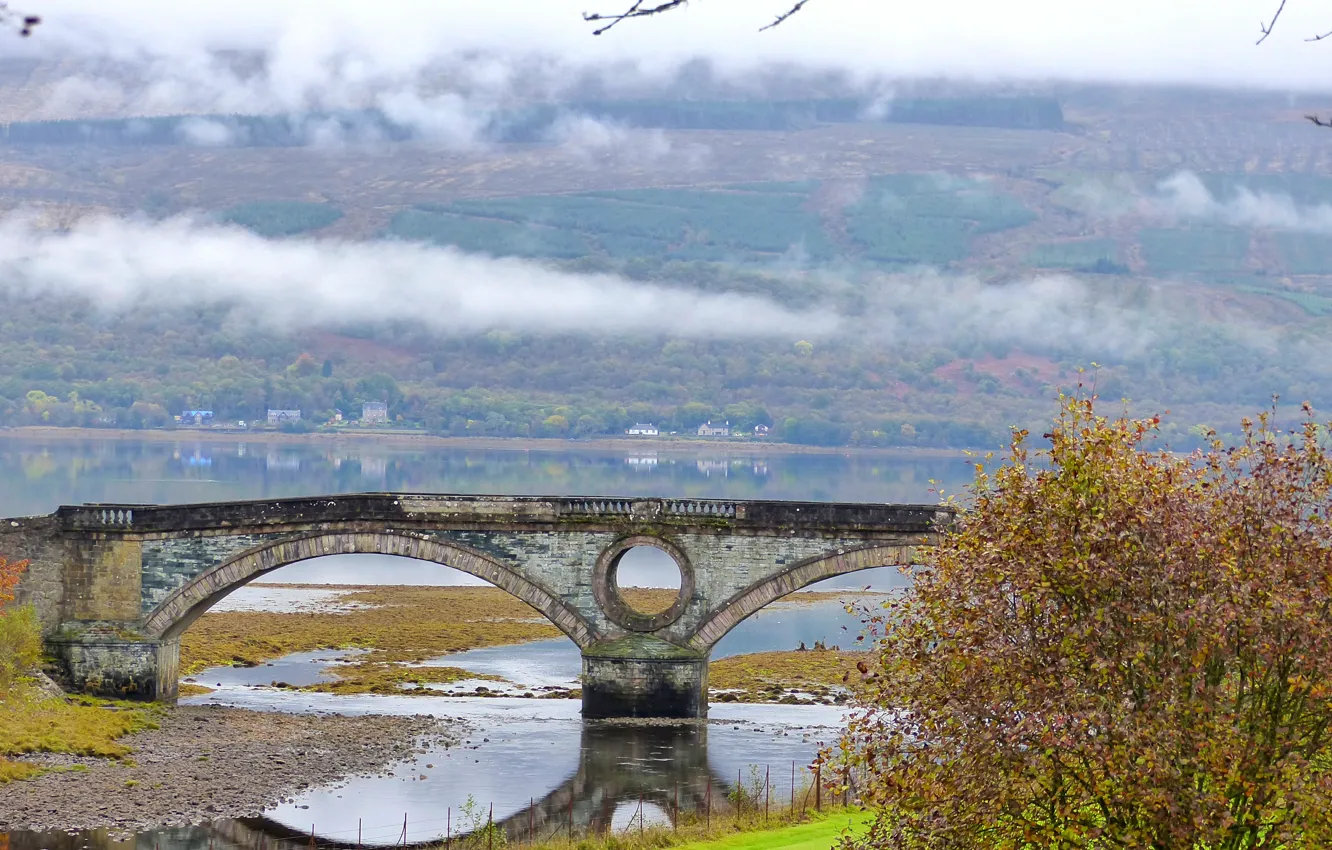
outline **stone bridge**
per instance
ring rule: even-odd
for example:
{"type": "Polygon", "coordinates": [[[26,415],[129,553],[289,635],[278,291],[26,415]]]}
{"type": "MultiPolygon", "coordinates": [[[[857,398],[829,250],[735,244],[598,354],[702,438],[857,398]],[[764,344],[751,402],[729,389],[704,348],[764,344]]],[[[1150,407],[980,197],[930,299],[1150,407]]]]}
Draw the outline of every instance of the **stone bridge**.
{"type": "Polygon", "coordinates": [[[49,516],[0,520],[0,555],[32,562],[18,589],[20,600],[36,606],[50,652],[63,661],[71,684],[93,694],[171,701],[177,694],[179,638],[192,622],[230,592],[280,567],[310,558],[345,553],[379,553],[435,562],[481,578],[529,603],[575,642],[583,653],[584,716],[706,716],[707,662],[711,649],[733,626],[772,601],[821,579],[875,567],[913,564],[917,547],[931,545],[952,514],[936,506],[671,499],[360,494],[310,498],[171,506],[97,504],[62,507],[49,516]],[[673,557],[682,577],[678,594],[668,609],[656,614],[637,611],[621,596],[615,579],[621,556],[633,546],[654,546],[673,557]]]}

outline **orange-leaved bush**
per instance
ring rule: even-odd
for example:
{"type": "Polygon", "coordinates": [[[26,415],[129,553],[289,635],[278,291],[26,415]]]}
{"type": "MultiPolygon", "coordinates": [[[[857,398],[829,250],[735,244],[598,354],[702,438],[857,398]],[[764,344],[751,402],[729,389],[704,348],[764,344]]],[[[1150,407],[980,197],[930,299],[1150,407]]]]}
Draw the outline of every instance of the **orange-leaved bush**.
{"type": "Polygon", "coordinates": [[[15,599],[14,590],[28,565],[27,561],[10,562],[5,556],[0,556],[0,609],[15,599]]]}
{"type": "Polygon", "coordinates": [[[16,608],[8,604],[15,600],[15,589],[21,576],[29,564],[25,561],[11,561],[0,555],[0,693],[7,691],[19,677],[36,666],[40,658],[41,644],[39,623],[32,607],[27,605],[16,608]]]}
{"type": "Polygon", "coordinates": [[[864,668],[841,751],[866,778],[858,790],[877,815],[869,832],[849,843],[871,848],[1189,848],[1332,847],[1332,463],[1308,407],[1301,429],[1277,432],[1270,413],[1244,423],[1241,444],[1180,456],[1148,449],[1159,420],[1102,417],[1093,398],[1064,397],[1046,449],[1033,451],[1026,431],[1016,431],[1009,453],[990,471],[980,465],[965,511],[913,575],[912,588],[871,616],[876,660],[864,668]]]}

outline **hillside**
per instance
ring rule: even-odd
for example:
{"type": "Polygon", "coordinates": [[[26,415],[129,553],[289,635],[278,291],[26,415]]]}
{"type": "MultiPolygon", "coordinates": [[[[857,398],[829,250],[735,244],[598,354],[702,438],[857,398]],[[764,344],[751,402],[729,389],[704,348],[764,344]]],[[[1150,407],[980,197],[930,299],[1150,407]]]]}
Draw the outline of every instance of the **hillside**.
{"type": "Polygon", "coordinates": [[[156,302],[109,308],[95,295],[21,284],[0,288],[0,422],[152,427],[184,409],[213,409],[220,419],[259,419],[267,408],[300,408],[315,422],[385,399],[399,424],[447,434],[594,436],[645,420],[682,432],[712,417],[746,429],[769,423],[777,439],[816,444],[983,446],[1000,440],[1009,425],[1042,420],[1052,394],[1095,361],[1099,392],[1175,414],[1167,433],[1178,446],[1195,442],[1194,424],[1230,425],[1274,395],[1328,405],[1324,342],[1332,296],[1332,148],[1284,97],[1179,91],[1064,87],[1022,98],[996,95],[904,100],[895,117],[871,120],[842,100],[565,105],[613,134],[551,139],[529,128],[554,122],[547,113],[524,113],[531,136],[460,150],[409,137],[325,148],[308,142],[288,119],[201,116],[246,131],[226,147],[198,147],[176,131],[185,118],[162,117],[142,128],[115,117],[11,125],[0,137],[0,206],[20,211],[54,234],[76,231],[90,216],[201,217],[277,240],[435,245],[541,263],[574,275],[612,274],[649,289],[746,296],[835,321],[836,332],[745,334],[628,333],[590,321],[584,333],[492,328],[444,334],[408,317],[386,322],[352,315],[314,327],[267,325],[248,301],[219,309],[156,302]]]}

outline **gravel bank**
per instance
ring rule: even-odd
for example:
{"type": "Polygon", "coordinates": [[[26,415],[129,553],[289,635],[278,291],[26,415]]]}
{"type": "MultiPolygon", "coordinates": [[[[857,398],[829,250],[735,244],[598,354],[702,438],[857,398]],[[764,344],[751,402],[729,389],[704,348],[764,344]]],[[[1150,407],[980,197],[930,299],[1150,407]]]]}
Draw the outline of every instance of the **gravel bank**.
{"type": "Polygon", "coordinates": [[[29,781],[0,785],[0,831],[108,828],[127,831],[254,815],[299,791],[334,782],[350,775],[374,773],[417,752],[425,741],[451,741],[457,738],[448,723],[428,716],[331,716],[266,713],[218,707],[175,707],[160,718],[159,727],[124,739],[134,750],[130,763],[49,754],[33,755],[30,760],[56,769],[29,781]]]}

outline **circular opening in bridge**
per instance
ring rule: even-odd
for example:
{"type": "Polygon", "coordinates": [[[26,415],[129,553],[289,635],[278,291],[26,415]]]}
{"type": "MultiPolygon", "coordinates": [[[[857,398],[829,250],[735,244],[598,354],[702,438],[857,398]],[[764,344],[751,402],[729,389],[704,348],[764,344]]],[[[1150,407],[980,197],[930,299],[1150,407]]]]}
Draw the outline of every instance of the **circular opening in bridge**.
{"type": "Polygon", "coordinates": [[[682,579],[679,567],[672,556],[662,549],[648,545],[639,545],[625,550],[616,560],[612,580],[618,594],[625,603],[636,612],[649,615],[659,614],[671,608],[679,595],[682,579]]]}

